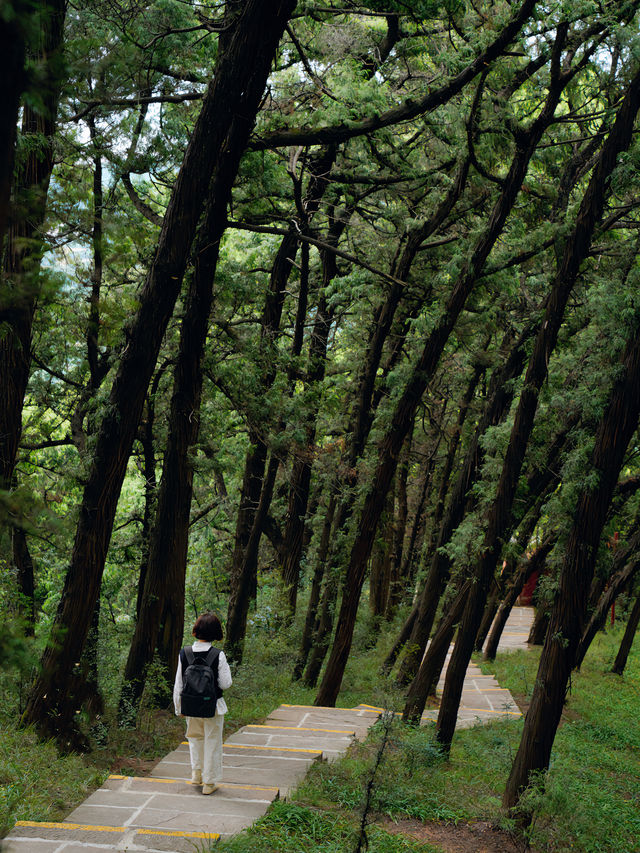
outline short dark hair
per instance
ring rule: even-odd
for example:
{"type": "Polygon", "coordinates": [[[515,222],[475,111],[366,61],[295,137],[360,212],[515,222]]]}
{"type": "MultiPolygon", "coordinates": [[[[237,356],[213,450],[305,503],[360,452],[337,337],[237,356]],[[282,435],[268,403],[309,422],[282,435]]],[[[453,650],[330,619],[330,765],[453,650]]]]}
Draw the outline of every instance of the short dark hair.
{"type": "Polygon", "coordinates": [[[221,623],[219,618],[214,612],[205,612],[198,617],[193,627],[192,632],[196,639],[209,642],[223,639],[223,632],[221,623]]]}

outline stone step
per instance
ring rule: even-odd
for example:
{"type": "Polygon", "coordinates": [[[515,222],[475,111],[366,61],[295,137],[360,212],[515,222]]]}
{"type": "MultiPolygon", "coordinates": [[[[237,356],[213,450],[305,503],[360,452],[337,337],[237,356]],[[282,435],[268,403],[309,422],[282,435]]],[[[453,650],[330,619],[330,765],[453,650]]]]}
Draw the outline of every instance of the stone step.
{"type": "MultiPolygon", "coordinates": [[[[2,843],[2,853],[81,853],[103,853],[107,850],[152,853],[193,853],[198,847],[214,841],[222,835],[211,830],[198,832],[181,830],[122,826],[81,825],[69,822],[53,823],[21,821],[17,823],[9,838],[2,843]]],[[[229,835],[238,829],[225,833],[229,835]]]]}

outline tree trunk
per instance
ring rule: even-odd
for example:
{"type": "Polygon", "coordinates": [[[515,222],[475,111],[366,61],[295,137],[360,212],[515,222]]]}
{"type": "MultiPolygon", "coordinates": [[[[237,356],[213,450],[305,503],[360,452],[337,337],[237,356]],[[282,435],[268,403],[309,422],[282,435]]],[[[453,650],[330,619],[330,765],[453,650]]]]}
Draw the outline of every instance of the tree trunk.
{"type": "Polygon", "coordinates": [[[11,529],[13,561],[17,571],[18,589],[20,596],[20,611],[25,620],[24,628],[26,636],[33,636],[35,632],[35,602],[34,598],[35,586],[33,561],[30,554],[24,529],[14,525],[11,529]]]}
{"type": "MultiPolygon", "coordinates": [[[[41,248],[41,231],[45,216],[49,183],[53,166],[53,137],[61,84],[61,59],[66,0],[46,0],[37,13],[39,42],[34,48],[35,57],[42,62],[43,72],[40,113],[27,103],[23,108],[22,135],[25,139],[23,158],[16,165],[11,213],[0,281],[0,325],[3,329],[0,339],[0,489],[10,490],[22,428],[22,413],[30,366],[32,322],[40,286],[39,279],[41,248]]],[[[9,121],[17,93],[10,88],[24,82],[24,46],[21,39],[22,27],[26,25],[27,4],[18,3],[14,10],[20,18],[3,23],[2,32],[13,39],[1,59],[14,68],[7,81],[3,80],[3,106],[0,112],[0,120],[9,121]]],[[[9,131],[12,153],[16,123],[9,131]]],[[[13,154],[9,153],[8,163],[13,163],[13,154]]],[[[3,239],[0,243],[0,254],[4,243],[3,239]]],[[[6,142],[3,134],[0,144],[6,142]]]]}
{"type": "Polygon", "coordinates": [[[391,671],[400,652],[410,636],[413,625],[418,614],[419,606],[417,602],[413,606],[403,625],[399,634],[395,642],[384,661],[382,668],[383,675],[388,675],[391,671]]]}
{"type": "MultiPolygon", "coordinates": [[[[260,327],[259,386],[264,395],[276,381],[275,343],[279,333],[284,300],[299,244],[298,233],[306,229],[318,207],[328,185],[328,173],[335,160],[336,148],[329,146],[321,151],[310,165],[311,178],[306,195],[300,206],[305,210],[305,220],[300,222],[296,219],[281,242],[272,267],[269,290],[267,292],[260,327]]],[[[241,577],[247,579],[246,553],[255,525],[255,516],[261,501],[264,473],[268,450],[262,429],[255,427],[250,432],[251,448],[247,455],[237,518],[235,541],[231,569],[231,589],[227,617],[227,647],[242,656],[246,621],[246,589],[240,589],[241,577]]],[[[294,356],[302,338],[294,339],[294,356]]]]}
{"type": "Polygon", "coordinates": [[[169,432],[158,493],[155,520],[150,536],[148,557],[140,609],[125,669],[120,704],[120,717],[130,720],[137,709],[145,685],[147,669],[157,650],[167,688],[159,691],[169,701],[184,632],[185,587],[189,526],[193,484],[193,464],[189,453],[198,438],[203,377],[202,364],[212,302],[213,287],[219,252],[220,216],[226,213],[226,204],[208,207],[195,252],[195,263],[181,327],[179,349],[173,380],[173,390],[169,420],[169,432]]]}
{"type": "Polygon", "coordinates": [[[600,598],[592,614],[580,640],[576,654],[575,667],[579,669],[589,648],[596,634],[603,626],[611,606],[623,589],[631,584],[635,576],[640,570],[640,557],[637,553],[640,542],[640,532],[636,532],[625,548],[617,552],[614,561],[612,574],[609,579],[607,588],[600,598]]]}
{"type": "Polygon", "coordinates": [[[501,588],[494,578],[477,633],[474,643],[474,648],[476,652],[481,652],[490,629],[499,607],[501,594],[501,588]]]}
{"type": "Polygon", "coordinates": [[[462,585],[453,601],[443,616],[429,644],[428,653],[423,658],[417,673],[410,686],[403,714],[403,720],[418,723],[422,715],[428,697],[435,689],[445,662],[449,647],[462,613],[466,597],[469,591],[469,582],[462,585]]]}
{"type": "MultiPolygon", "coordinates": [[[[579,210],[575,225],[560,259],[549,297],[543,322],[535,341],[520,397],[495,499],[487,514],[487,525],[480,558],[473,572],[476,580],[467,602],[446,678],[437,726],[437,738],[445,750],[449,749],[454,732],[465,673],[470,659],[487,592],[502,545],[502,538],[510,521],[514,496],[537,407],[539,392],[547,375],[549,359],[555,347],[566,305],[582,264],[589,250],[594,229],[602,214],[608,179],[620,152],[628,147],[637,107],[630,108],[626,100],[627,108],[622,107],[617,118],[622,118],[623,126],[617,121],[604,144],[579,210]]],[[[555,106],[568,79],[566,75],[551,86],[544,113],[549,106],[555,106]]],[[[565,25],[558,28],[555,50],[558,63],[566,31],[565,25]]]]}
{"type": "Polygon", "coordinates": [[[525,584],[535,571],[539,571],[556,541],[555,535],[550,535],[535,551],[529,558],[524,561],[516,575],[510,584],[506,595],[500,605],[488,637],[484,654],[484,659],[490,661],[495,659],[500,639],[509,616],[517,598],[525,584]]]}
{"type": "Polygon", "coordinates": [[[636,599],[635,603],[629,618],[619,650],[612,668],[612,672],[622,677],[627,661],[640,620],[640,593],[636,599]]]}
{"type": "Polygon", "coordinates": [[[543,645],[548,630],[550,618],[550,611],[542,606],[538,606],[535,613],[534,620],[531,627],[527,641],[527,645],[543,645]]]}
{"type": "Polygon", "coordinates": [[[379,528],[379,532],[375,539],[372,549],[369,589],[369,604],[374,626],[374,632],[377,636],[380,621],[386,611],[390,591],[392,546],[395,496],[393,484],[388,493],[386,507],[382,516],[379,528]]]}
{"type": "MultiPolygon", "coordinates": [[[[534,330],[530,325],[522,333],[510,350],[504,365],[493,373],[489,385],[489,390],[485,407],[469,447],[452,493],[433,548],[429,571],[419,601],[420,610],[408,642],[409,650],[401,663],[397,677],[398,686],[407,686],[414,677],[420,665],[433,624],[439,601],[445,589],[450,570],[450,560],[442,550],[463,518],[467,496],[476,479],[482,463],[481,438],[489,427],[499,424],[506,415],[513,397],[513,379],[520,375],[525,359],[525,346],[534,330]]],[[[512,339],[511,333],[507,332],[501,348],[512,339]]]]}
{"type": "Polygon", "coordinates": [[[323,524],[320,541],[316,558],[311,589],[299,653],[293,672],[293,680],[299,680],[306,665],[318,619],[317,612],[329,547],[330,535],[337,502],[336,493],[331,493],[323,524]]]}
{"type": "MultiPolygon", "coordinates": [[[[287,518],[284,536],[282,573],[283,581],[288,593],[288,601],[291,615],[295,615],[305,522],[307,510],[313,462],[317,420],[319,409],[319,399],[315,398],[306,415],[304,424],[306,444],[302,452],[296,456],[292,471],[287,518]]],[[[322,254],[323,281],[310,342],[307,374],[305,386],[313,394],[323,381],[325,374],[328,339],[333,318],[333,309],[328,306],[326,296],[329,287],[337,273],[336,255],[325,250],[322,254]]],[[[330,226],[327,241],[328,245],[337,246],[348,220],[346,217],[335,219],[330,226]]]]}
{"type": "Polygon", "coordinates": [[[228,659],[238,664],[242,663],[247,618],[250,601],[256,597],[258,555],[260,540],[271,501],[277,473],[280,463],[279,457],[272,453],[260,497],[240,571],[236,579],[236,586],[229,604],[225,648],[228,659]]]}
{"type": "MultiPolygon", "coordinates": [[[[9,204],[14,162],[16,136],[20,99],[27,82],[25,71],[26,50],[25,45],[25,28],[29,22],[29,14],[32,7],[26,0],[14,0],[8,3],[9,15],[4,17],[0,33],[0,77],[3,81],[3,96],[0,100],[0,247],[4,246],[9,214],[9,204]]],[[[2,249],[0,248],[0,264],[2,259],[2,249]]]]}
{"type": "MultiPolygon", "coordinates": [[[[596,475],[596,485],[586,489],[580,495],[560,574],[559,588],[519,748],[507,784],[503,800],[504,807],[511,808],[516,805],[534,772],[547,769],[554,739],[565,699],[568,682],[583,629],[587,600],[602,530],[629,441],[637,428],[640,409],[640,312],[636,309],[635,316],[629,322],[630,328],[618,375],[597,432],[590,467],[596,475]]],[[[591,180],[587,193],[596,199],[595,206],[601,208],[607,179],[620,153],[628,147],[640,102],[640,73],[636,73],[630,84],[591,180]]],[[[582,204],[579,220],[586,206],[582,204]]]]}
{"type": "MultiPolygon", "coordinates": [[[[97,598],[117,503],[148,386],[163,336],[179,291],[192,241],[207,193],[221,212],[226,206],[241,156],[252,128],[277,45],[294,6],[293,0],[248,0],[242,6],[242,14],[231,20],[225,33],[225,48],[219,51],[215,75],[206,94],[165,214],[156,254],[139,297],[139,309],[126,333],[126,343],[112,389],[109,405],[98,434],[94,457],[84,492],[70,566],[49,643],[25,713],[25,720],[52,734],[71,730],[77,705],[69,690],[72,666],[86,640],[92,608],[97,598]]],[[[221,215],[217,240],[221,237],[226,223],[221,215]]]]}
{"type": "Polygon", "coordinates": [[[392,619],[403,595],[406,578],[402,575],[404,543],[407,525],[408,511],[407,485],[409,473],[411,448],[413,433],[413,424],[403,448],[403,453],[397,475],[397,502],[398,508],[393,528],[393,536],[391,553],[390,578],[390,586],[385,615],[387,622],[392,619]]]}
{"type": "Polygon", "coordinates": [[[423,394],[436,369],[445,346],[470,293],[473,288],[517,198],[531,157],[545,129],[551,121],[560,93],[555,90],[529,132],[521,140],[501,193],[484,232],[479,239],[470,260],[466,262],[460,276],[452,288],[443,310],[427,340],[424,349],[396,406],[390,427],[379,445],[377,466],[364,502],[358,529],[349,560],[338,625],[330,658],[315,703],[321,705],[334,705],[339,691],[351,645],[359,601],[372,542],[388,490],[395,474],[399,454],[423,394]]]}

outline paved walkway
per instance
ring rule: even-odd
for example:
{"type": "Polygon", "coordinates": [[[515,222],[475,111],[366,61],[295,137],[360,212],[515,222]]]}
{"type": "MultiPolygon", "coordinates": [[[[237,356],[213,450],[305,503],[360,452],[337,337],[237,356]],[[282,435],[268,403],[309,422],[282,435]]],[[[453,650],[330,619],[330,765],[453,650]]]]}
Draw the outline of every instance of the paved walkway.
{"type": "MultiPolygon", "coordinates": [[[[333,761],[343,755],[354,739],[364,740],[371,725],[379,718],[381,709],[363,704],[354,709],[326,708],[285,704],[273,711],[264,723],[245,726],[228,738],[223,747],[223,780],[215,794],[203,798],[199,787],[191,784],[188,745],[184,742],[157,764],[149,777],[112,776],[61,823],[20,821],[1,846],[3,853],[104,853],[110,851],[157,853],[188,853],[205,849],[208,841],[240,832],[264,814],[273,800],[286,795],[299,783],[315,760],[333,761]]],[[[509,692],[500,688],[491,676],[485,676],[472,664],[467,673],[459,717],[459,727],[505,715],[520,716],[509,692]]],[[[500,650],[524,646],[531,622],[530,608],[515,608],[503,635],[500,650]]],[[[422,720],[435,719],[436,710],[426,712],[422,720]]]]}

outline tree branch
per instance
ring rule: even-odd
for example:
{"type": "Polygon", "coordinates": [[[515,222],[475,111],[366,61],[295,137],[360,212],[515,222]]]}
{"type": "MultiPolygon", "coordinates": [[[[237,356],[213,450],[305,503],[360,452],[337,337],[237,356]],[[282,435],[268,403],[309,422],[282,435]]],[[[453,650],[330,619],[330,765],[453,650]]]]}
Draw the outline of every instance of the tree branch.
{"type": "Polygon", "coordinates": [[[444,86],[428,94],[418,101],[409,98],[399,105],[378,115],[359,121],[344,122],[337,125],[311,129],[296,129],[276,131],[265,135],[262,139],[255,139],[249,146],[253,151],[292,145],[308,145],[337,143],[403,122],[411,120],[448,102],[469,82],[499,56],[518,33],[532,12],[536,4],[536,0],[524,0],[518,13],[491,44],[471,63],[461,72],[444,86]]]}

